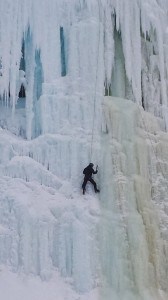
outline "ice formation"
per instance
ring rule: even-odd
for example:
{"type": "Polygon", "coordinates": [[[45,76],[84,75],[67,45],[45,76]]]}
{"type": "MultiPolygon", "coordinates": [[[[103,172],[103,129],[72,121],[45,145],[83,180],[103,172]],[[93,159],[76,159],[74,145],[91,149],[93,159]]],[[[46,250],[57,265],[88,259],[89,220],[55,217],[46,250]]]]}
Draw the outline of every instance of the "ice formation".
{"type": "MultiPolygon", "coordinates": [[[[5,274],[9,272],[37,276],[50,283],[57,276],[56,287],[65,287],[72,292],[68,296],[59,289],[59,299],[104,300],[165,300],[168,296],[167,280],[168,272],[168,182],[168,157],[167,153],[168,139],[168,16],[168,5],[166,0],[45,0],[0,0],[0,7],[0,146],[0,263],[5,274]],[[90,186],[85,197],[81,196],[82,169],[91,161],[99,164],[100,170],[96,179],[101,190],[100,197],[94,197],[90,186]]],[[[19,299],[13,291],[14,299],[20,300],[24,298],[22,293],[19,299]]],[[[3,300],[10,300],[5,292],[3,300]]],[[[8,276],[15,281],[14,273],[8,276]]]]}

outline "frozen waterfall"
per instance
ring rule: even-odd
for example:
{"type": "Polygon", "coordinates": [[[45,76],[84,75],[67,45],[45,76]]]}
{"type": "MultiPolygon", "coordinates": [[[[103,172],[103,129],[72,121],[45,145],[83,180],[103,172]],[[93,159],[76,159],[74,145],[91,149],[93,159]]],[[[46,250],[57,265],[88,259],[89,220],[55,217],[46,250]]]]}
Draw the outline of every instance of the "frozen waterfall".
{"type": "Polygon", "coordinates": [[[71,0],[15,0],[0,0],[1,17],[0,22],[0,210],[0,288],[4,300],[57,300],[166,300],[168,296],[167,280],[168,274],[168,134],[168,5],[166,0],[71,0]],[[88,184],[86,196],[81,195],[81,186],[83,178],[82,170],[91,160],[100,167],[96,180],[101,191],[98,196],[93,193],[92,187],[88,184]],[[5,288],[11,280],[11,291],[5,288]]]}

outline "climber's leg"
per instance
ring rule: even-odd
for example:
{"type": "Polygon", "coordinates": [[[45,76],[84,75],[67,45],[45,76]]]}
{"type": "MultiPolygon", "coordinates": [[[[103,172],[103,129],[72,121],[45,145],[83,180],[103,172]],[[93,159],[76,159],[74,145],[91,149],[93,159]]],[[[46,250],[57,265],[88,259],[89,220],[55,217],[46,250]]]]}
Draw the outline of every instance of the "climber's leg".
{"type": "Polygon", "coordinates": [[[98,193],[100,192],[98,188],[97,189],[97,185],[95,181],[91,178],[88,180],[93,184],[95,192],[95,193],[99,192],[98,193]]]}

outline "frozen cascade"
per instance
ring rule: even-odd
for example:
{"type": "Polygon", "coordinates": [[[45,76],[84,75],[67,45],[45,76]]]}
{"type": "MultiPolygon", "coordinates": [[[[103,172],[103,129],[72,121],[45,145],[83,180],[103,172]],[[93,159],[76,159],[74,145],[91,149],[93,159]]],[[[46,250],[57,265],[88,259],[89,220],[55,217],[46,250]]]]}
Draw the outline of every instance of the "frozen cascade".
{"type": "MultiPolygon", "coordinates": [[[[47,1],[19,0],[15,3],[11,1],[1,0],[0,10],[3,11],[0,23],[0,87],[2,112],[1,121],[2,126],[9,129],[14,133],[30,139],[39,135],[44,128],[45,119],[41,116],[40,111],[39,99],[42,92],[42,100],[46,94],[46,89],[50,89],[49,95],[54,90],[56,99],[59,99],[60,77],[65,78],[66,83],[62,87],[64,97],[68,87],[66,96],[70,98],[72,94],[93,104],[95,89],[97,95],[103,96],[105,85],[107,94],[118,95],[132,100],[143,105],[145,109],[164,119],[167,127],[167,50],[168,43],[167,34],[167,12],[168,8],[166,2],[138,0],[134,1],[108,0],[74,0],[70,2],[66,0],[52,0],[48,3],[47,1]],[[22,99],[18,99],[18,83],[21,82],[20,71],[25,71],[26,91],[26,105],[22,114],[25,118],[24,127],[18,109],[22,104],[22,99]],[[4,116],[4,112],[6,105],[10,116],[7,120],[4,116]],[[17,114],[18,121],[13,121],[17,114]],[[42,90],[42,84],[46,85],[42,90]],[[119,92],[122,86],[123,92],[119,92]]],[[[97,99],[96,110],[99,110],[100,99],[97,99]]]]}
{"type": "Polygon", "coordinates": [[[58,269],[62,276],[74,279],[73,283],[77,291],[83,292],[91,289],[94,280],[96,280],[97,268],[96,254],[94,259],[90,265],[90,253],[97,252],[96,246],[91,239],[89,231],[93,233],[96,227],[98,213],[94,207],[94,199],[90,198],[93,207],[87,207],[89,203],[85,203],[81,198],[82,206],[78,207],[79,198],[75,199],[69,196],[66,201],[61,194],[56,194],[53,189],[43,189],[35,183],[26,183],[22,180],[12,180],[8,177],[0,180],[1,190],[0,213],[1,218],[0,237],[0,263],[10,265],[14,272],[18,272],[22,271],[27,274],[39,275],[44,280],[49,280],[54,269],[58,269]],[[80,263],[79,252],[83,261],[83,267],[80,263]],[[89,228],[84,224],[89,224],[89,228]],[[56,198],[59,200],[55,203],[56,198]],[[81,273],[81,266],[83,271],[81,273]]]}
{"type": "Polygon", "coordinates": [[[102,229],[101,245],[102,263],[102,276],[105,286],[102,290],[102,299],[111,299],[112,295],[116,299],[165,299],[160,290],[166,291],[166,277],[167,272],[165,267],[168,246],[167,239],[165,235],[167,223],[166,211],[163,203],[167,200],[167,192],[168,186],[166,181],[167,173],[167,162],[162,154],[167,145],[167,133],[162,143],[162,134],[159,134],[160,126],[156,119],[141,109],[130,102],[126,103],[124,99],[106,97],[104,104],[105,108],[105,122],[103,127],[104,135],[102,139],[103,147],[104,151],[102,164],[105,172],[101,174],[102,189],[101,200],[102,221],[101,225],[102,229]]]}
{"type": "MultiPolygon", "coordinates": [[[[168,254],[168,221],[167,194],[168,158],[167,151],[168,141],[167,128],[168,124],[167,109],[168,58],[167,19],[168,5],[166,1],[144,0],[127,1],[117,0],[53,0],[49,1],[31,0],[0,0],[1,17],[0,22],[0,146],[0,264],[13,273],[26,274],[26,278],[39,276],[44,282],[50,282],[57,273],[56,292],[60,281],[71,293],[66,293],[63,287],[59,293],[59,299],[104,300],[166,300],[168,296],[167,284],[168,254]],[[79,192],[82,180],[82,170],[90,160],[92,134],[93,132],[93,160],[100,165],[100,171],[96,179],[101,189],[100,197],[94,197],[90,185],[84,198],[79,192]]],[[[23,295],[19,297],[11,296],[18,300],[23,299],[23,295]]],[[[10,300],[7,295],[3,300],[10,300]]]]}
{"type": "MultiPolygon", "coordinates": [[[[64,278],[72,278],[74,286],[77,292],[85,292],[91,290],[96,286],[100,286],[100,295],[102,299],[133,299],[167,299],[163,292],[167,293],[167,259],[168,247],[167,224],[168,217],[167,202],[167,150],[168,134],[162,131],[162,123],[151,114],[144,112],[142,108],[125,99],[105,97],[104,102],[104,116],[102,126],[102,137],[101,186],[100,209],[96,199],[89,195],[82,199],[72,181],[73,186],[60,175],[56,176],[53,170],[47,169],[47,165],[43,159],[50,155],[50,160],[54,162],[55,155],[51,152],[55,139],[58,143],[57,135],[44,135],[32,141],[24,141],[10,134],[1,129],[1,147],[2,151],[1,170],[1,193],[0,218],[1,222],[0,257],[1,263],[11,266],[13,271],[22,271],[28,274],[32,273],[41,276],[44,280],[51,278],[53,269],[57,269],[64,278]],[[44,152],[37,151],[40,147],[44,152]],[[6,148],[3,153],[4,144],[6,148]]],[[[82,148],[79,142],[78,147],[82,148]]]]}

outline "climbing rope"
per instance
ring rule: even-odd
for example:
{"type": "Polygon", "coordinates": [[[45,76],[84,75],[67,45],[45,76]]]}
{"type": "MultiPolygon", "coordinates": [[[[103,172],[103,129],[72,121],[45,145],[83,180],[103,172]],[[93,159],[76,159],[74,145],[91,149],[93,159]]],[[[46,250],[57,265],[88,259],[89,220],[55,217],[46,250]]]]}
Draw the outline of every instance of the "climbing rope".
{"type": "Polygon", "coordinates": [[[93,116],[92,129],[91,142],[90,157],[90,161],[92,161],[93,148],[94,138],[94,133],[95,121],[95,117],[96,101],[96,92],[97,88],[98,72],[99,57],[100,41],[100,0],[98,1],[99,13],[99,24],[98,41],[98,52],[96,66],[96,71],[95,88],[93,102],[93,116]]]}

